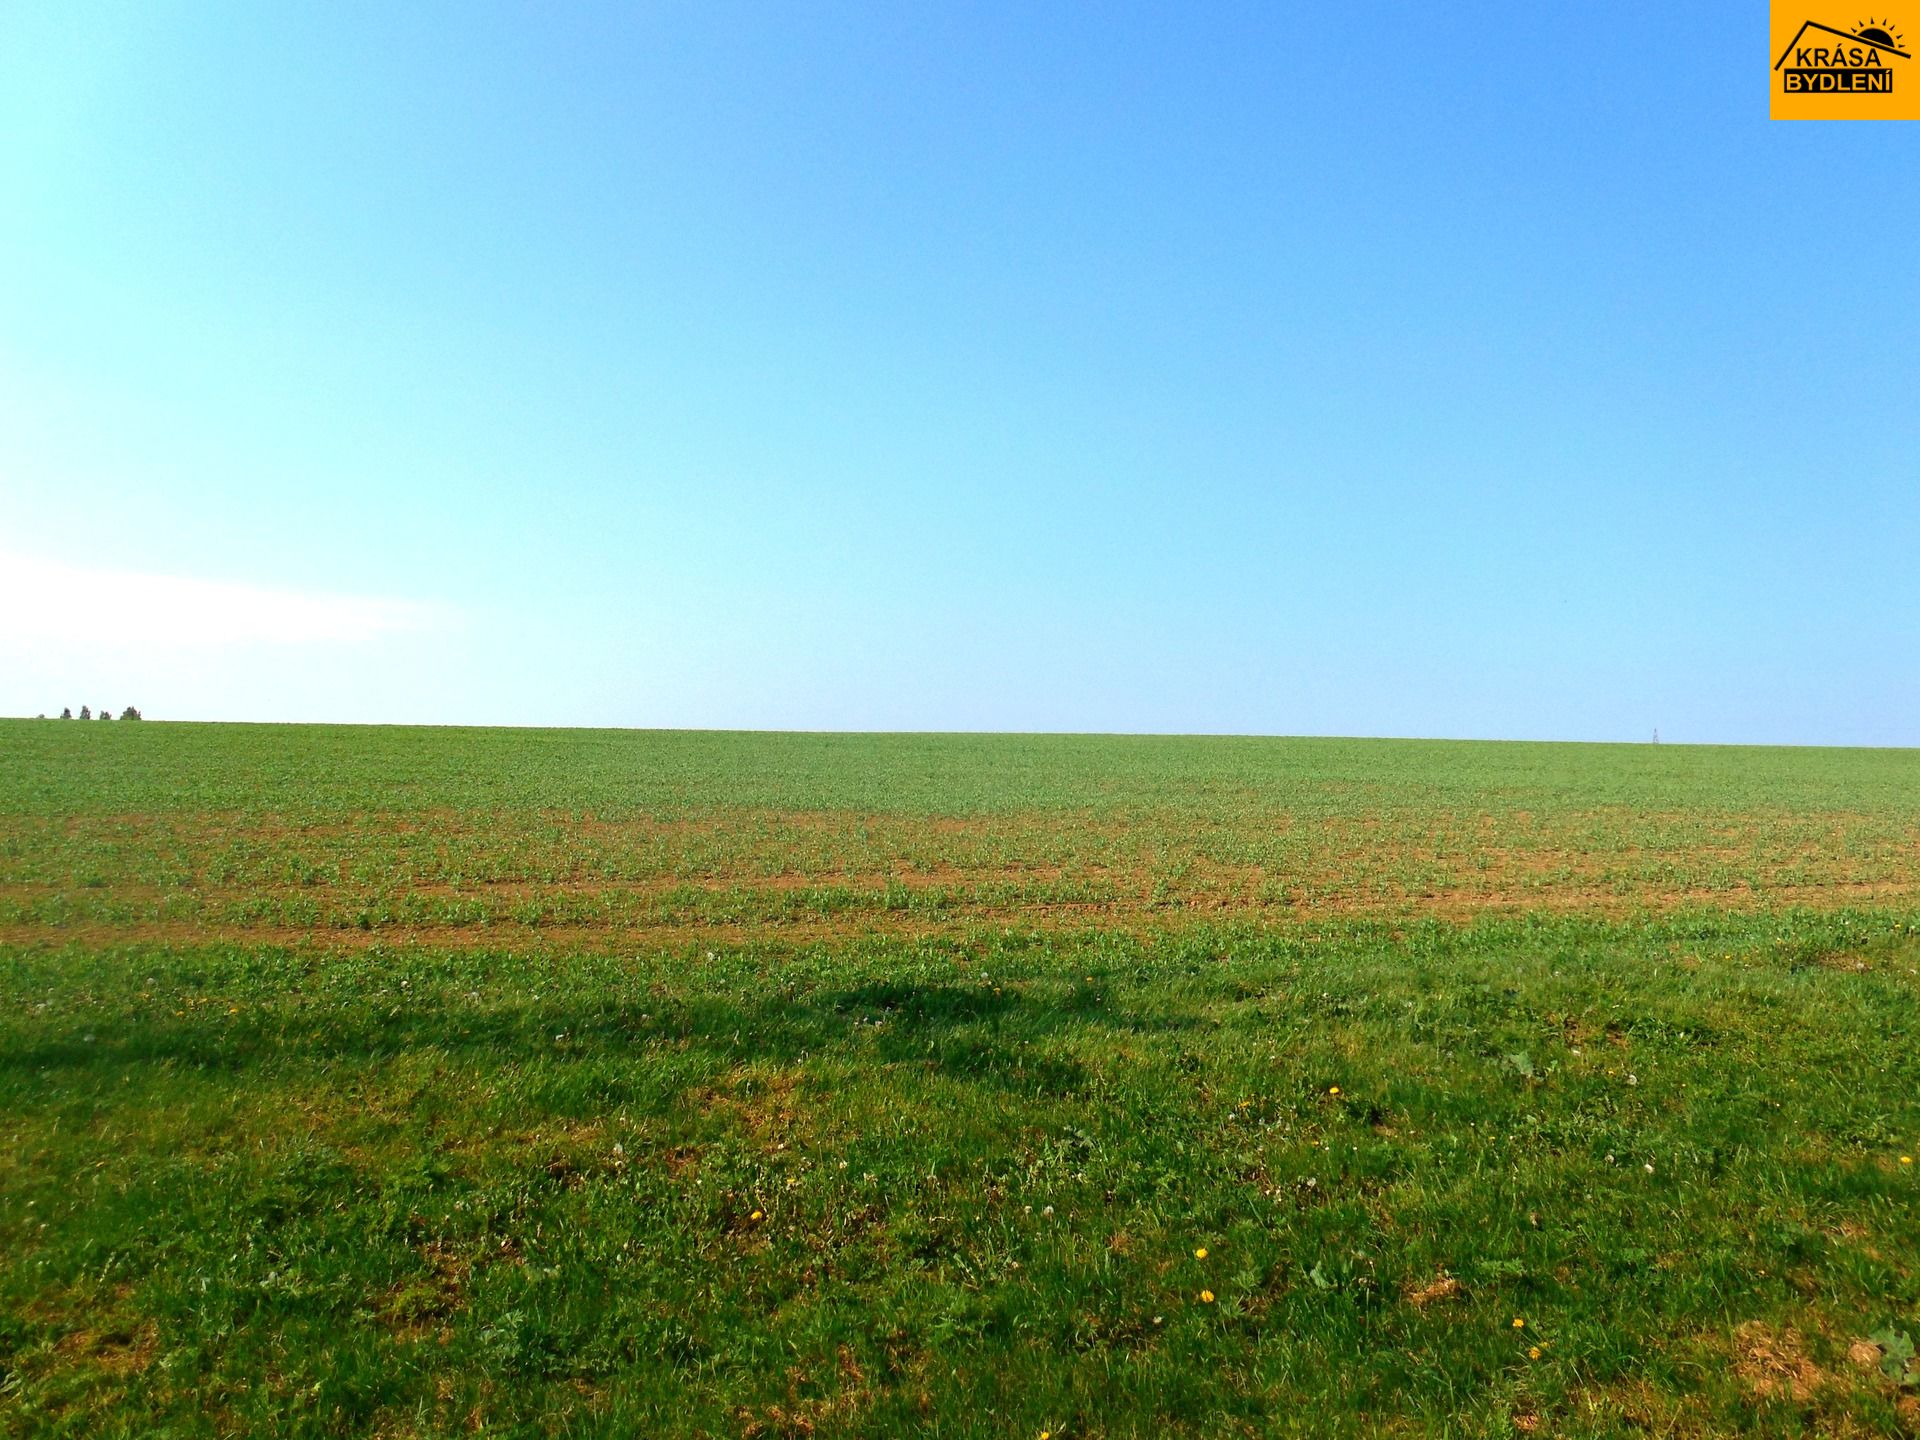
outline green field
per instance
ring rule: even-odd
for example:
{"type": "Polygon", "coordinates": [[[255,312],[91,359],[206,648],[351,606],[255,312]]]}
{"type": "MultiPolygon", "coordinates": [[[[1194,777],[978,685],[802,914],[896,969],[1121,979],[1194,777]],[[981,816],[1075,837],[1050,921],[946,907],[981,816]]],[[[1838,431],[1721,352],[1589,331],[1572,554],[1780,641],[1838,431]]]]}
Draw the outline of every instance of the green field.
{"type": "Polygon", "coordinates": [[[1919,1231],[1920,752],[1249,739],[692,734],[0,721],[0,1432],[16,1436],[634,1434],[643,1436],[1892,1435],[1920,1433],[1919,1231]]]}

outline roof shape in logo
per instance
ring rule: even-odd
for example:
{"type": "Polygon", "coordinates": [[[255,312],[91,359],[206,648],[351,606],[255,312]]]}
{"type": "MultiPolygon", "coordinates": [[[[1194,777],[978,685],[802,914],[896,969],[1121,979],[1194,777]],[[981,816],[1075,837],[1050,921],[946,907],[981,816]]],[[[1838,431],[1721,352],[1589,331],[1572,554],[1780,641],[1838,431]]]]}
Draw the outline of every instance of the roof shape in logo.
{"type": "Polygon", "coordinates": [[[1811,20],[1805,21],[1784,50],[1773,68],[1779,70],[1806,31],[1810,28],[1844,39],[1863,43],[1901,58],[1912,58],[1909,53],[1895,48],[1891,36],[1884,30],[1872,28],[1858,34],[1841,30],[1811,20]]]}

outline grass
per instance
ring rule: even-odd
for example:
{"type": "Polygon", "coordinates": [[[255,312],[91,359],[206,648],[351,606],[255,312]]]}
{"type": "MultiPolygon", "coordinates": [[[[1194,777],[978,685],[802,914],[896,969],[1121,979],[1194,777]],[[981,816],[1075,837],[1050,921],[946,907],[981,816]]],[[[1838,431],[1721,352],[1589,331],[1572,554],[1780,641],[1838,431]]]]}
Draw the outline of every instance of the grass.
{"type": "Polygon", "coordinates": [[[1898,1337],[1920,1337],[1920,1098],[1913,1012],[1920,983],[1920,778],[1909,753],[1042,737],[739,736],[70,724],[0,723],[0,1431],[11,1434],[1294,1435],[1892,1435],[1920,1427],[1898,1337]]]}

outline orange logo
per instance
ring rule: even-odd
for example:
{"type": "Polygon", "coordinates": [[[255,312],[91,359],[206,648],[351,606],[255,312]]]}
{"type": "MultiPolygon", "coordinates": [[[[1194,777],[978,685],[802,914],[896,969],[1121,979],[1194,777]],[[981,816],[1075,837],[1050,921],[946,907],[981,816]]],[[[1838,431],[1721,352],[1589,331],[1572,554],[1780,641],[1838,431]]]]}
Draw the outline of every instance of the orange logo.
{"type": "Polygon", "coordinates": [[[1891,17],[1862,19],[1847,27],[1808,9],[1824,0],[1771,0],[1772,69],[1771,115],[1774,119],[1920,119],[1920,73],[1900,22],[1891,17]]]}

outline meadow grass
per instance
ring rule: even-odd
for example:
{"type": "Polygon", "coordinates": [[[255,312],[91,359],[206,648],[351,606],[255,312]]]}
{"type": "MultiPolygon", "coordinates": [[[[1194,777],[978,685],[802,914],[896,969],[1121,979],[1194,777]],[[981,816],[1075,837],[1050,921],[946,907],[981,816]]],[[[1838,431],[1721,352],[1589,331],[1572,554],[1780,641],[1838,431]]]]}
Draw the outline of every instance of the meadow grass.
{"type": "Polygon", "coordinates": [[[1070,737],[734,736],[0,723],[0,1425],[9,1434],[1237,1435],[1892,1435],[1920,1426],[1900,1337],[1920,1338],[1918,1167],[1919,818],[1909,753],[1070,737]]]}

